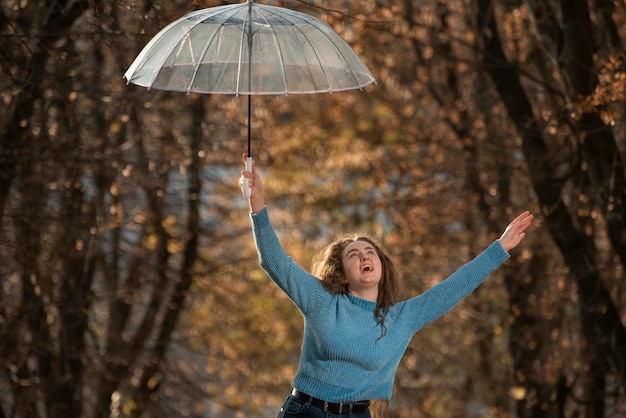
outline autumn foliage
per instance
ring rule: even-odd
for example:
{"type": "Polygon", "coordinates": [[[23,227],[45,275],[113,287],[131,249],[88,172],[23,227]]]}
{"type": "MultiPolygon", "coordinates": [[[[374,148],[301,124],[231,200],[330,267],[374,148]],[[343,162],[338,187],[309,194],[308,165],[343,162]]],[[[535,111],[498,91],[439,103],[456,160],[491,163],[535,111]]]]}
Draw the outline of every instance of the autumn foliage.
{"type": "MultiPolygon", "coordinates": [[[[626,416],[626,153],[626,3],[617,0],[407,1],[258,0],[308,13],[328,23],[355,49],[378,80],[363,90],[331,94],[252,97],[253,156],[263,173],[266,202],[284,248],[306,268],[317,252],[339,234],[358,230],[380,239],[398,264],[406,298],[427,290],[487,246],[517,213],[530,208],[537,224],[509,261],[454,310],[416,335],[401,364],[389,410],[392,417],[603,418],[626,416]]],[[[225,4],[217,1],[142,0],[8,1],[0,11],[0,417],[274,417],[291,384],[300,351],[302,320],[294,306],[259,270],[251,236],[247,207],[237,187],[247,129],[247,97],[170,93],[125,84],[122,75],[149,38],[171,21],[193,10],[225,4]]]]}

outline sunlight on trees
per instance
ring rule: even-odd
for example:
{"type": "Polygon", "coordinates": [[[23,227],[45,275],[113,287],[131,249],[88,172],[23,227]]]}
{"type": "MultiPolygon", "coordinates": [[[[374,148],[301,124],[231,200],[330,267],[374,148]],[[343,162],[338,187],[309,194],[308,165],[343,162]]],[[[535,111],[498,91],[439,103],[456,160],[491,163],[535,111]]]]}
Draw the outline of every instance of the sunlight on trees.
{"type": "MultiPolygon", "coordinates": [[[[538,224],[512,259],[450,313],[420,332],[409,346],[399,369],[390,414],[398,417],[490,417],[613,417],[626,415],[626,290],[623,279],[626,260],[625,94],[626,88],[626,4],[612,1],[355,1],[291,1],[271,2],[320,17],[347,40],[374,73],[378,83],[362,90],[332,94],[253,97],[253,155],[262,173],[270,215],[284,247],[306,269],[317,252],[340,233],[358,231],[378,237],[398,264],[406,297],[417,295],[441,280],[496,239],[513,214],[531,208],[538,224]]],[[[121,75],[153,34],[190,10],[224,4],[216,1],[81,2],[4,1],[0,18],[0,134],[0,417],[201,417],[274,417],[291,384],[300,351],[302,324],[299,312],[259,269],[251,235],[248,209],[237,186],[247,134],[247,98],[150,91],[124,83],[121,75]]]]}

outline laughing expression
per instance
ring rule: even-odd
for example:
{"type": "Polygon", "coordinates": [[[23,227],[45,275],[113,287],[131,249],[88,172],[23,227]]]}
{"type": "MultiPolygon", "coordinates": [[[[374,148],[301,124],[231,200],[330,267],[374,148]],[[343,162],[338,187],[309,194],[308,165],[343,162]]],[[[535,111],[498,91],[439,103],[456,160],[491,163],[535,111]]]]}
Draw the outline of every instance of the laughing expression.
{"type": "Polygon", "coordinates": [[[373,245],[366,241],[359,240],[350,243],[344,249],[342,253],[343,266],[349,293],[362,297],[363,292],[377,290],[382,274],[382,264],[377,252],[373,245]]]}

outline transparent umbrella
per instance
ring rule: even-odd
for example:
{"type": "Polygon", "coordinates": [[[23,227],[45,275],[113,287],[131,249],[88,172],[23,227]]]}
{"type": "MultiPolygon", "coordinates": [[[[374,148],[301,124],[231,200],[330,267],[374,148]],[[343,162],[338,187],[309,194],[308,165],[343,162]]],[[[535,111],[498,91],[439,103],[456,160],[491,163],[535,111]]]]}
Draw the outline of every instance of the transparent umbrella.
{"type": "MultiPolygon", "coordinates": [[[[250,120],[252,95],[279,94],[307,94],[360,89],[375,82],[373,75],[353,50],[336,32],[323,22],[309,15],[284,8],[257,4],[251,0],[247,2],[204,9],[190,13],[171,23],[154,36],[139,54],[124,75],[125,81],[144,87],[171,91],[242,95],[248,95],[248,153],[247,168],[251,171],[251,137],[250,120]]],[[[249,198],[249,189],[244,186],[244,197],[249,198]]]]}

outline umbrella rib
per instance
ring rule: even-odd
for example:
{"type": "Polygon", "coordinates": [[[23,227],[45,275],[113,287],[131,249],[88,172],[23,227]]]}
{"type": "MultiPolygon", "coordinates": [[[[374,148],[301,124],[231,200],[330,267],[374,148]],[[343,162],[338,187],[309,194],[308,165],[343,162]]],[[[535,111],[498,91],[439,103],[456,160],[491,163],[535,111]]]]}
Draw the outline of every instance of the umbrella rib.
{"type": "MultiPolygon", "coordinates": [[[[225,22],[229,20],[231,17],[237,13],[238,9],[234,9],[233,13],[227,15],[225,12],[226,17],[222,21],[218,28],[214,32],[210,38],[205,44],[204,49],[198,58],[198,62],[193,64],[194,70],[193,74],[187,88],[187,93],[190,93],[193,85],[198,75],[201,63],[204,61],[204,58],[212,43],[221,29],[224,27],[225,22]]],[[[192,59],[194,58],[192,53],[192,59]]],[[[190,46],[191,49],[191,43],[190,46]]]]}
{"type": "MultiPolygon", "coordinates": [[[[309,15],[303,14],[290,10],[286,9],[286,13],[299,18],[317,29],[328,41],[337,53],[337,55],[343,64],[344,69],[347,69],[352,78],[355,82],[357,87],[362,90],[366,86],[372,83],[375,83],[375,79],[371,74],[369,70],[356,54],[350,46],[340,37],[338,33],[327,24],[309,15]],[[346,57],[342,52],[338,45],[327,33],[331,33],[337,36],[341,42],[345,44],[361,63],[365,70],[369,75],[370,81],[363,84],[360,83],[358,78],[352,65],[347,61],[346,57]],[[303,17],[298,16],[303,15],[303,17]]],[[[312,48],[318,61],[320,68],[328,82],[327,72],[323,65],[324,61],[320,59],[320,57],[315,48],[312,48]]],[[[327,90],[331,93],[336,91],[349,90],[354,88],[352,87],[345,87],[334,90],[330,88],[327,90]]],[[[299,30],[310,45],[314,45],[300,28],[297,29],[299,30]]]]}
{"type": "MultiPolygon", "coordinates": [[[[249,10],[245,18],[242,23],[241,34],[241,38],[239,44],[239,49],[237,71],[237,76],[236,83],[235,94],[238,98],[240,92],[241,74],[241,70],[243,63],[244,46],[244,42],[246,38],[248,22],[251,18],[249,10]]],[[[251,66],[251,56],[248,60],[248,65],[251,66]]],[[[252,36],[251,32],[248,36],[252,36]]],[[[248,7],[247,3],[245,7],[248,7]]]]}
{"type": "MultiPolygon", "coordinates": [[[[346,59],[330,36],[328,36],[327,33],[319,28],[317,22],[311,22],[322,34],[332,45],[337,53],[338,56],[344,64],[344,68],[348,68],[349,72],[356,84],[360,86],[359,80],[354,73],[353,69],[348,63],[346,59]]],[[[315,54],[320,63],[320,67],[326,78],[328,80],[324,66],[322,61],[315,50],[315,54]]],[[[303,32],[303,35],[307,40],[310,43],[307,36],[303,32]]],[[[329,84],[329,92],[333,91],[329,84]]],[[[333,29],[329,27],[330,31],[333,29]]]]}
{"type": "MultiPolygon", "coordinates": [[[[158,43],[161,39],[165,38],[168,33],[172,30],[177,29],[177,25],[193,16],[201,14],[202,10],[194,12],[189,15],[184,16],[173,22],[166,27],[166,28],[159,32],[158,37],[153,37],[147,46],[141,52],[145,51],[145,55],[148,55],[158,43]]],[[[152,85],[160,72],[155,71],[148,84],[148,89],[152,85]]],[[[162,62],[158,63],[159,69],[165,63],[171,54],[163,56],[162,62]]],[[[127,70],[127,74],[131,73],[131,69],[133,74],[135,72],[136,68],[131,67],[127,70]]],[[[136,58],[135,61],[138,65],[137,67],[138,69],[140,64],[144,65],[140,60],[136,58]]],[[[201,22],[199,20],[190,30],[201,22]]],[[[179,47],[177,50],[180,51],[179,47]]]]}
{"type": "MultiPolygon", "coordinates": [[[[291,15],[291,18],[295,18],[314,27],[319,32],[327,39],[334,49],[344,65],[344,68],[348,69],[353,79],[359,87],[361,87],[359,82],[352,69],[348,64],[345,58],[335,43],[319,26],[323,24],[323,27],[333,31],[330,27],[324,24],[320,21],[313,18],[309,19],[305,19],[298,13],[288,13],[292,11],[287,9],[285,12],[291,15]]],[[[332,92],[334,91],[331,86],[327,71],[324,67],[324,63],[317,51],[313,43],[300,27],[292,22],[283,18],[281,14],[270,12],[279,19],[283,20],[294,26],[297,31],[298,31],[311,47],[314,55],[328,85],[327,91],[332,92]]],[[[281,55],[281,61],[282,59],[282,53],[281,55]]]]}
{"type": "MultiPolygon", "coordinates": [[[[179,45],[177,49],[176,47],[176,51],[175,55],[178,55],[183,47],[184,41],[187,38],[188,32],[181,41],[178,42],[179,45]]],[[[152,78],[150,80],[149,85],[151,86],[154,82],[156,79],[159,73],[158,71],[155,71],[152,78]]],[[[163,63],[159,65],[159,69],[166,62],[171,55],[171,54],[167,55],[164,55],[163,63]]],[[[192,27],[196,27],[199,23],[197,23],[197,24],[192,27]]],[[[166,36],[164,35],[168,32],[165,32],[163,36],[166,36]]]]}
{"type": "MultiPolygon", "coordinates": [[[[287,78],[285,68],[285,63],[281,49],[281,43],[279,38],[273,26],[266,17],[265,15],[261,15],[264,20],[267,27],[271,30],[272,36],[274,40],[274,44],[277,50],[277,54],[280,60],[281,65],[280,66],[282,78],[282,83],[284,87],[284,93],[287,94],[288,92],[287,78]]],[[[278,14],[271,11],[268,12],[280,19],[283,17],[278,14]]],[[[289,25],[290,21],[285,20],[289,25]]]]}

